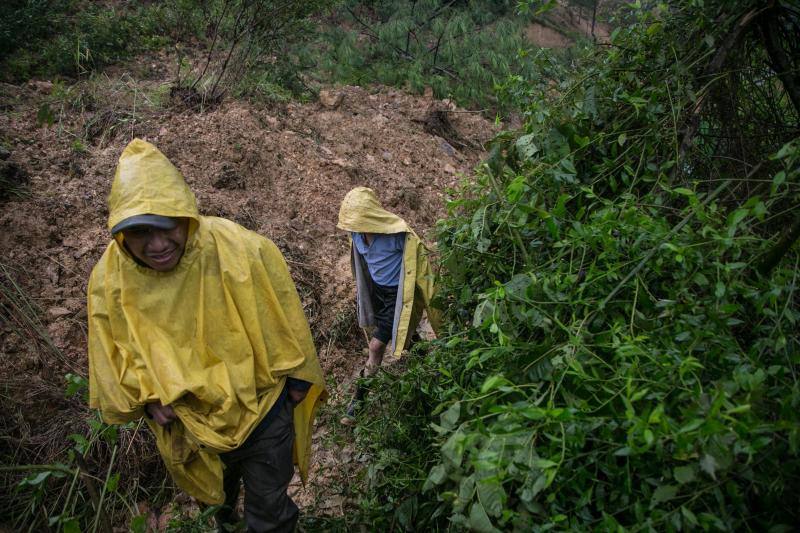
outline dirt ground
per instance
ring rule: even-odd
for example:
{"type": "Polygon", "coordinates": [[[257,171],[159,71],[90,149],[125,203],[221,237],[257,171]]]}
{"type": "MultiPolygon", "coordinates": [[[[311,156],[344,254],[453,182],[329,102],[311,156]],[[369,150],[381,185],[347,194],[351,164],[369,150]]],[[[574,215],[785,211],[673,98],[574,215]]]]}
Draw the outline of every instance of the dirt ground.
{"type": "Polygon", "coordinates": [[[596,14],[594,27],[592,23],[592,10],[588,8],[576,8],[563,0],[560,0],[556,6],[542,15],[542,22],[531,22],[524,30],[524,35],[529,42],[544,48],[566,48],[575,44],[575,37],[580,35],[587,38],[594,37],[599,43],[608,43],[610,36],[610,28],[606,21],[609,15],[606,4],[610,2],[598,2],[598,13],[596,14]]]}
{"type": "MultiPolygon", "coordinates": [[[[168,67],[155,58],[129,70],[120,69],[77,85],[31,82],[23,86],[0,85],[0,143],[11,152],[7,160],[29,177],[25,196],[0,201],[0,261],[7,271],[3,283],[16,282],[38,308],[37,316],[56,349],[34,342],[10,322],[0,323],[0,397],[7,404],[0,421],[3,451],[28,461],[41,461],[68,445],[64,437],[82,426],[85,409],[79,401],[64,399],[64,374],[86,375],[86,286],[89,273],[109,241],[106,201],[118,155],[131,139],[138,136],[155,144],[182,172],[197,197],[202,214],[227,217],[274,240],[287,257],[316,338],[320,361],[329,381],[331,397],[317,424],[311,482],[305,489],[295,479],[291,491],[302,508],[319,514],[340,514],[363,460],[352,447],[352,434],[337,422],[351,381],[362,362],[363,336],[355,324],[354,289],[350,274],[346,234],[335,228],[339,204],[348,189],[362,184],[376,190],[385,207],[401,216],[430,241],[435,220],[443,216],[446,191],[468,175],[484,154],[483,145],[496,131],[489,121],[448,104],[386,88],[341,87],[324,90],[317,102],[279,104],[229,100],[215,109],[189,110],[172,102],[166,89],[168,67]],[[458,136],[448,140],[426,131],[426,114],[433,103],[444,110],[458,136]]],[[[136,465],[157,460],[145,443],[133,447],[120,463],[136,465]]]]}

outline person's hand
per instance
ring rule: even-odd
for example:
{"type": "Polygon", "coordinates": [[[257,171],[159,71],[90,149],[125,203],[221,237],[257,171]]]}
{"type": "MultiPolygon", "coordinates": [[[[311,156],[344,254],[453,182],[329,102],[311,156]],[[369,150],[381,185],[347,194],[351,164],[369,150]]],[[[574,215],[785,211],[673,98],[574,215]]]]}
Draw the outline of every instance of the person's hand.
{"type": "Polygon", "coordinates": [[[176,420],[177,416],[170,405],[162,405],[160,401],[153,402],[145,404],[145,409],[152,419],[161,426],[165,426],[176,420]]]}
{"type": "Polygon", "coordinates": [[[307,389],[306,391],[289,388],[288,391],[288,395],[291,402],[296,405],[303,401],[307,394],[307,389]]]}

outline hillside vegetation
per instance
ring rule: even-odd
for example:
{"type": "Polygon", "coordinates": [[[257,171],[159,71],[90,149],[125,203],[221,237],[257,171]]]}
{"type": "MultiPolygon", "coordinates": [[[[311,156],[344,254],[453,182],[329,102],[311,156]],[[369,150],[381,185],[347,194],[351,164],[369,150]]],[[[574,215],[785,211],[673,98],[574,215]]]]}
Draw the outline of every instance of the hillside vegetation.
{"type": "Polygon", "coordinates": [[[185,173],[204,209],[271,236],[289,258],[331,385],[334,404],[322,412],[314,442],[316,491],[303,507],[306,530],[457,531],[793,530],[800,518],[796,502],[800,486],[800,297],[797,290],[800,255],[800,8],[786,0],[553,1],[411,0],[285,2],[234,0],[123,3],[76,0],[13,0],[0,6],[0,106],[1,201],[0,320],[4,367],[19,373],[0,379],[8,408],[0,419],[1,528],[64,531],[129,530],[212,531],[211,514],[178,497],[166,478],[150,438],[138,425],[107,426],[85,406],[84,282],[108,238],[103,227],[108,175],[121,148],[134,135],[154,139],[185,173]],[[420,231],[433,224],[446,332],[364,383],[370,392],[353,433],[337,423],[362,343],[353,312],[346,239],[332,234],[339,192],[363,183],[384,190],[389,205],[420,231]],[[543,28],[558,33],[559,49],[540,48],[529,39],[543,28]]]}
{"type": "Polygon", "coordinates": [[[448,217],[437,226],[443,268],[441,301],[447,310],[450,332],[411,362],[407,373],[380,378],[360,442],[373,453],[360,520],[383,528],[501,530],[790,530],[800,519],[794,502],[800,483],[800,387],[797,382],[800,353],[797,237],[800,232],[798,146],[798,10],[785,3],[676,1],[628,6],[624,13],[627,23],[613,32],[610,45],[593,49],[569,67],[540,64],[535,78],[515,77],[509,86],[523,102],[523,130],[500,134],[474,179],[452,194],[448,217]]]}

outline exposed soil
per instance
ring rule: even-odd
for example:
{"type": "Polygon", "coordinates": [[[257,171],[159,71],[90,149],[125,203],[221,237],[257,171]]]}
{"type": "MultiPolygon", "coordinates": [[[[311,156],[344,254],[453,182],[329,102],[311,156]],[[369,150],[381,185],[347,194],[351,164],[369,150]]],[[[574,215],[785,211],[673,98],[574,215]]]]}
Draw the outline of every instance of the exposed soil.
{"type": "Polygon", "coordinates": [[[604,43],[609,42],[610,30],[605,20],[609,17],[605,9],[599,7],[593,27],[592,20],[592,10],[588,8],[583,9],[572,6],[562,0],[553,8],[545,12],[542,16],[541,22],[533,22],[526,26],[524,33],[526,39],[537,46],[545,48],[566,48],[574,45],[576,36],[593,37],[599,42],[604,43]]]}
{"type": "MultiPolygon", "coordinates": [[[[0,142],[11,152],[6,161],[29,177],[28,196],[3,200],[0,216],[0,262],[11,271],[2,281],[14,280],[41,309],[38,318],[57,349],[30,340],[31,327],[1,323],[0,385],[6,405],[0,418],[0,432],[8,437],[0,446],[14,446],[20,461],[43,461],[66,445],[66,434],[81,430],[82,402],[63,399],[65,373],[87,375],[85,291],[89,273],[109,241],[106,201],[118,155],[134,136],[145,138],[160,148],[182,172],[198,199],[201,213],[229,218],[274,240],[287,256],[317,342],[319,357],[331,387],[330,407],[324,409],[317,426],[310,486],[302,488],[296,480],[291,489],[300,506],[318,513],[341,514],[351,482],[364,460],[353,450],[351,433],[336,421],[353,376],[362,363],[363,336],[356,326],[346,235],[335,228],[340,201],[350,188],[363,184],[376,190],[385,207],[407,220],[421,235],[431,238],[431,227],[444,213],[445,191],[470,172],[483,155],[482,145],[494,134],[491,122],[441,101],[434,108],[445,114],[458,140],[457,146],[426,131],[426,114],[433,101],[387,88],[342,87],[323,91],[317,103],[276,105],[229,101],[204,112],[154,105],[157,95],[166,95],[164,66],[149,63],[133,76],[127,72],[111,73],[101,89],[96,83],[55,88],[47,82],[0,86],[0,142]],[[53,125],[37,124],[37,114],[46,102],[56,115],[53,125]]],[[[147,442],[128,448],[122,463],[158,465],[147,442]]]]}

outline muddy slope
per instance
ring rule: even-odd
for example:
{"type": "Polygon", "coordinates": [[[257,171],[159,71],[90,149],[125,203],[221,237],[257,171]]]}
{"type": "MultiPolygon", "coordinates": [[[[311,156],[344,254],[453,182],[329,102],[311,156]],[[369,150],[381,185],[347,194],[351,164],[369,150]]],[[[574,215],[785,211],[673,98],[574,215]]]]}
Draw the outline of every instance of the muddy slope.
{"type": "MultiPolygon", "coordinates": [[[[86,410],[81,401],[64,399],[64,374],[86,375],[85,293],[88,274],[108,243],[106,198],[120,150],[136,135],[158,146],[182,172],[198,199],[201,213],[229,218],[274,240],[287,257],[314,332],[322,364],[332,384],[332,404],[342,402],[350,379],[359,366],[363,341],[354,321],[353,286],[350,278],[346,236],[335,228],[339,204],[348,189],[362,184],[376,190],[387,208],[405,218],[420,235],[431,237],[430,228],[444,213],[444,192],[470,172],[484,154],[481,146],[493,135],[493,126],[479,116],[427,98],[410,96],[393,89],[346,87],[323,91],[318,103],[269,105],[232,100],[204,112],[174,106],[166,97],[156,106],[156,96],[166,94],[156,68],[139,77],[123,72],[99,85],[54,86],[48,82],[0,86],[0,142],[10,153],[6,159],[29,178],[25,196],[0,200],[0,253],[5,287],[16,282],[38,308],[33,317],[55,345],[31,341],[37,327],[11,321],[0,323],[0,383],[7,406],[0,418],[2,456],[14,456],[26,462],[45,462],[61,449],[67,434],[80,427],[86,410]],[[429,112],[432,105],[445,113],[453,128],[448,132],[438,129],[429,112]],[[51,115],[41,116],[45,104],[51,115]]],[[[340,512],[347,474],[358,468],[351,450],[327,450],[344,430],[336,425],[338,406],[324,411],[315,440],[315,480],[306,489],[293,488],[300,503],[334,513],[340,512]],[[338,475],[339,483],[328,482],[338,475]]],[[[158,464],[146,442],[127,448],[131,455],[120,459],[134,471],[158,464]]]]}

